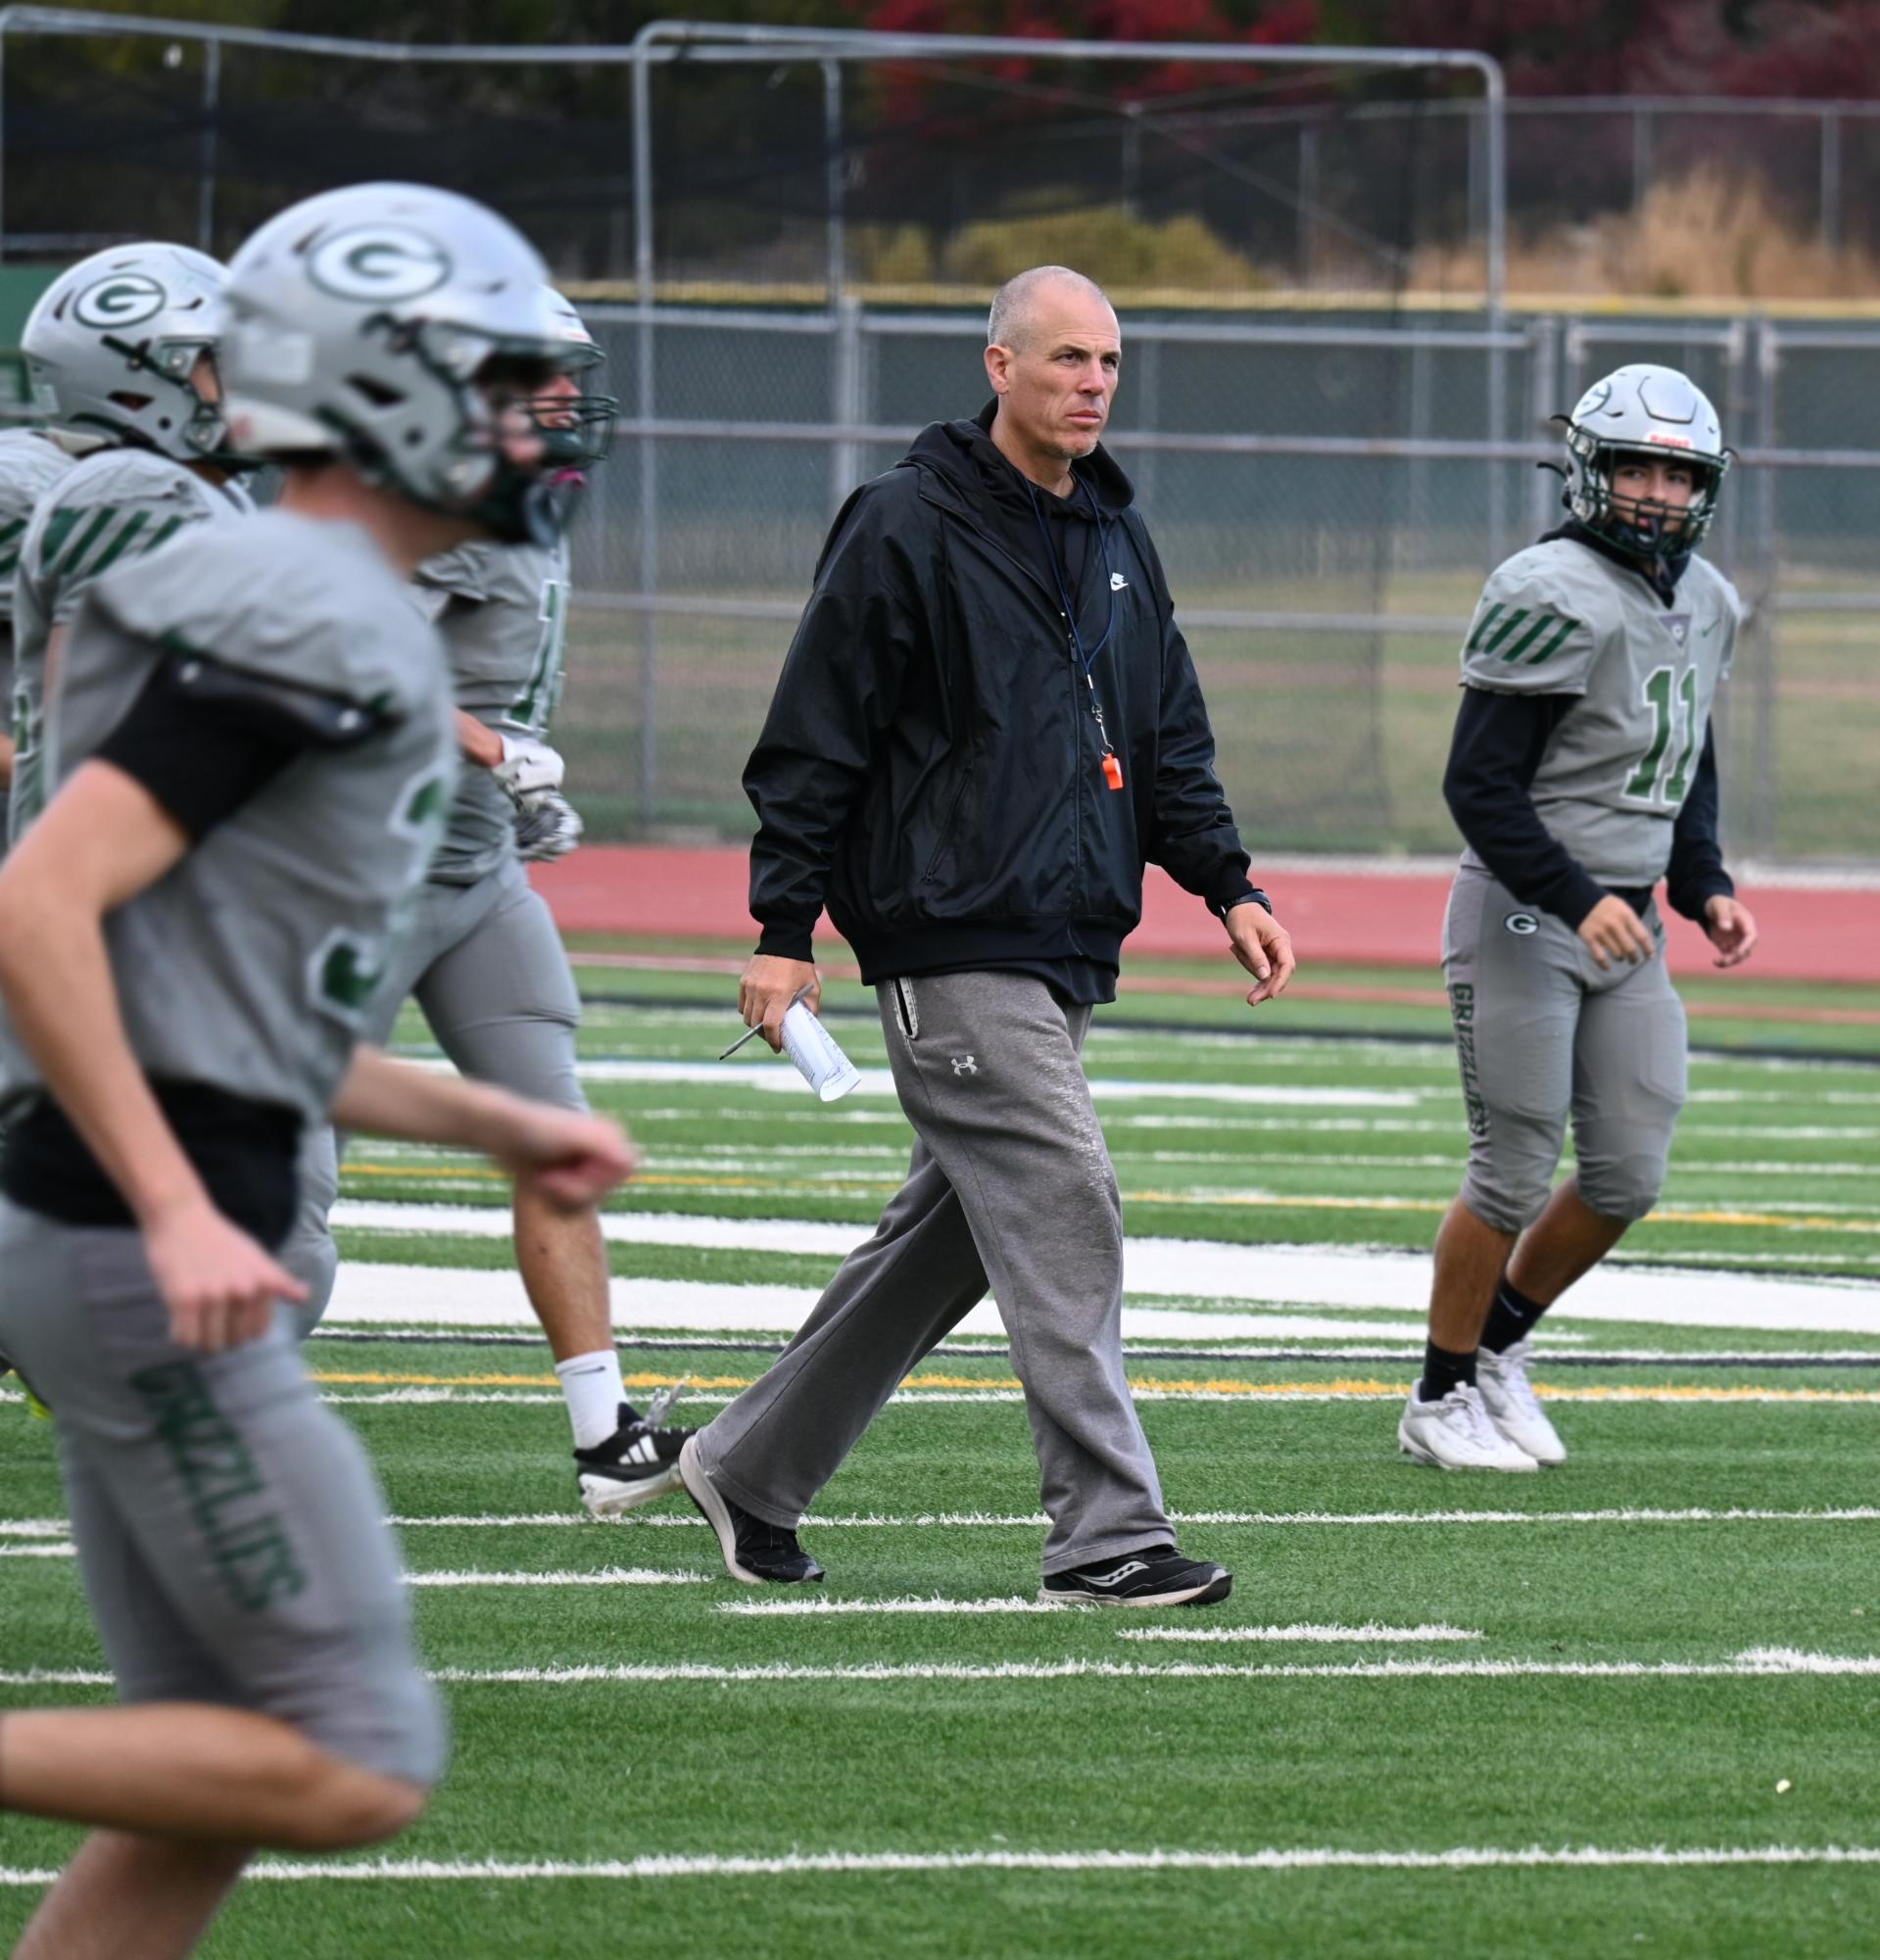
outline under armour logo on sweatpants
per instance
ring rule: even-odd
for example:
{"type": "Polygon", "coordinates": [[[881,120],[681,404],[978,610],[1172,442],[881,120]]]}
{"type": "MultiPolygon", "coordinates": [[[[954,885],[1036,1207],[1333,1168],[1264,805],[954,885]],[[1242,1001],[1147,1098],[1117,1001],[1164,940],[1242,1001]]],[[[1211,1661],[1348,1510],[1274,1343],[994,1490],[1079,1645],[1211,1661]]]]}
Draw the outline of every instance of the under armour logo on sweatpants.
{"type": "Polygon", "coordinates": [[[979,1073],[975,1057],[970,1054],[962,1056],[955,1056],[950,1058],[952,1070],[956,1076],[974,1076],[979,1073]]]}

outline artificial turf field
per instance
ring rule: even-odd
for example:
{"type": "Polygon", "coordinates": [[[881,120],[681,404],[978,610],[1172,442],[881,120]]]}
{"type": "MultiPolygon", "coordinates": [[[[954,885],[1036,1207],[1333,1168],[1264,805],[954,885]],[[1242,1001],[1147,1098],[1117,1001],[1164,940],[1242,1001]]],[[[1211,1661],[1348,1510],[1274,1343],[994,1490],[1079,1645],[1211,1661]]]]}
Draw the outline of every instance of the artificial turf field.
{"type": "MultiPolygon", "coordinates": [[[[1693,983],[1693,1005],[1782,1006],[1794,1019],[1696,1017],[1694,1039],[1792,1052],[1700,1056],[1665,1201],[1606,1280],[1544,1323],[1537,1377],[1573,1455],[1562,1470],[1526,1477],[1440,1476],[1395,1456],[1395,1419],[1422,1347],[1414,1267],[1461,1171],[1460,1098],[1440,1018],[1417,1006],[1291,1001],[1250,1017],[1224,994],[1132,992],[1100,1022],[1086,1053],[1129,1206],[1131,1371],[1185,1545],[1234,1567],[1232,1600],[1198,1614],[1031,1609],[1041,1525],[1024,1413],[994,1321],[976,1318],[887,1409],[802,1532],[831,1574],[814,1598],[733,1586],[683,1498],[604,1527],[575,1511],[557,1394],[507,1269],[496,1182],[470,1159],[357,1143],[338,1222],[349,1275],[308,1362],[372,1451],[403,1535],[424,1658],[445,1677],[458,1753],[430,1814],[383,1857],[293,1866],[242,1888],[204,1950],[214,1956],[526,1956],[629,1950],[765,1955],[1771,1955],[1880,1953],[1880,998],[1735,981],[1693,983]]],[[[897,1179],[908,1132],[877,1081],[831,1110],[812,1104],[780,1063],[711,1063],[736,1028],[722,977],[588,966],[590,1094],[633,1122],[651,1163],[608,1219],[628,1374],[645,1390],[686,1374],[699,1420],[754,1374],[897,1179]]],[[[0,1419],[0,1707],[107,1694],[64,1533],[48,1431],[10,1400],[0,1419]]],[[[0,1944],[17,1931],[72,1833],[0,1816],[0,1944]]],[[[830,987],[831,1024],[865,1071],[884,1062],[859,987],[830,987]]]]}

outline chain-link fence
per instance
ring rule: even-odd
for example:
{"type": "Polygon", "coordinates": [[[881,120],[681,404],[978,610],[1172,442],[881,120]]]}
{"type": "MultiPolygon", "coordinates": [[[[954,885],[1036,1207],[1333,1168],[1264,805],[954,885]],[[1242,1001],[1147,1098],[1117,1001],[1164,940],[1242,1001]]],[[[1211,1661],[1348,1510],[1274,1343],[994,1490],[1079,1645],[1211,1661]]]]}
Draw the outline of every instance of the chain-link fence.
{"type": "Polygon", "coordinates": [[[580,624],[561,733],[596,836],[739,836],[749,819],[737,784],[832,511],[853,484],[892,463],[916,427],[981,404],[980,309],[996,281],[1029,263],[1071,262],[1111,285],[1124,311],[1126,375],[1113,441],[1161,547],[1213,703],[1229,789],[1263,849],[1442,850],[1455,841],[1436,789],[1453,710],[1456,644],[1485,570],[1558,514],[1546,421],[1597,371],[1637,356],[1685,365],[1712,394],[1743,455],[1712,548],[1757,606],[1723,713],[1727,823],[1736,848],[1788,857],[1880,858],[1880,703],[1864,651],[1880,614],[1880,573],[1866,570],[1880,513],[1879,334],[1803,323],[1510,316],[1505,274],[1552,279],[1560,226],[1586,232],[1705,169],[1762,186],[1762,204],[1692,245],[1695,272],[1623,274],[1636,239],[1603,247],[1631,291],[1754,291],[1778,247],[1837,254],[1797,271],[1826,293],[1880,249],[1880,105],[1505,99],[1492,62],[1330,50],[1182,49],[825,36],[763,28],[650,29],[633,48],[402,48],[7,8],[0,112],[0,252],[58,256],[128,236],[178,235],[221,251],[289,199],[348,178],[415,175],[480,195],[520,221],[591,307],[626,419],[579,523],[580,624]]]}
{"type": "MultiPolygon", "coordinates": [[[[1437,789],[1453,712],[1459,639],[1487,568],[1559,519],[1560,481],[1535,463],[1560,454],[1545,422],[1600,372],[1630,359],[1672,362],[1711,392],[1741,455],[1711,549],[1755,607],[1720,717],[1729,839],[1759,857],[1856,859],[1880,856],[1880,680],[1869,645],[1880,611],[1880,416],[1872,389],[1880,333],[1789,324],[1535,319],[1505,329],[1317,315],[1248,321],[1124,318],[1125,365],[1111,446],[1136,484],[1211,699],[1229,790],[1263,848],[1420,851],[1455,842],[1437,789]]],[[[738,782],[832,513],[852,485],[892,464],[923,421],[975,411],[985,399],[979,315],[871,311],[850,303],[837,313],[742,311],[592,310],[624,401],[619,453],[596,478],[577,533],[577,634],[563,727],[580,799],[602,836],[741,835],[749,821],[738,782]],[[634,392],[641,335],[651,336],[657,413],[645,419],[634,392]]]]}

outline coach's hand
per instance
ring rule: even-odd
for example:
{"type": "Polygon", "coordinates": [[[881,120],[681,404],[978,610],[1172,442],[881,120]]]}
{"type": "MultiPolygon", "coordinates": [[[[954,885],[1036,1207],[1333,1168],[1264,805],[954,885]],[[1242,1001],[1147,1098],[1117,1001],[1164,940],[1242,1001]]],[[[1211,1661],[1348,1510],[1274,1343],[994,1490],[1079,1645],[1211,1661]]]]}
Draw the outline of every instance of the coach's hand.
{"type": "Polygon", "coordinates": [[[1759,937],[1757,923],[1749,910],[1732,896],[1714,895],[1707,901],[1704,910],[1704,931],[1719,954],[1712,964],[1718,968],[1728,968],[1740,964],[1750,956],[1759,937]]]}
{"type": "Polygon", "coordinates": [[[182,1348],[212,1354],[253,1339],[268,1330],[276,1302],[304,1303],[309,1290],[274,1261],[256,1241],[227,1219],[206,1198],[193,1200],[144,1222],[145,1255],[169,1311],[171,1336],[182,1348]]]}
{"type": "Polygon", "coordinates": [[[819,1012],[820,979],[813,963],[758,953],[751,956],[741,979],[740,1012],[747,1028],[762,1027],[764,1039],[774,1051],[781,1052],[781,1022],[794,1000],[799,997],[812,1013],[819,1012]]]}
{"type": "Polygon", "coordinates": [[[1641,918],[1624,899],[1610,893],[1603,897],[1582,920],[1576,930],[1601,969],[1608,969],[1615,958],[1632,964],[1655,957],[1656,943],[1641,918]]]}
{"type": "Polygon", "coordinates": [[[1246,995],[1249,1006],[1277,997],[1289,982],[1297,967],[1288,933],[1260,903],[1248,900],[1230,907],[1223,917],[1236,960],[1259,982],[1246,995]]]}

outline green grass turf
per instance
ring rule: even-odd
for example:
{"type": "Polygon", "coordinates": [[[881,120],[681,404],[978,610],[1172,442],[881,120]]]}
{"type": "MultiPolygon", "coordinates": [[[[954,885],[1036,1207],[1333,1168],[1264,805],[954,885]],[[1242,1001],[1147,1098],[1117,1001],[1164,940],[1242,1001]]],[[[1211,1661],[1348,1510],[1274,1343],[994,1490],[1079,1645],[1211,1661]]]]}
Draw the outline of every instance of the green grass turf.
{"type": "MultiPolygon", "coordinates": [[[[456,1765],[427,1819],[396,1847],[399,1856],[604,1859],[662,1852],[1037,1849],[1791,1844],[1872,1841],[1871,1732],[1880,1695],[1871,1679],[1761,1680],[1128,1680],[662,1683],[453,1687],[456,1765]],[[1431,1749],[1469,1770],[1432,1788],[1431,1749]]],[[[1319,1955],[1472,1950],[1492,1921],[1497,1951],[1532,1956],[1613,1952],[1612,1928],[1654,1928],[1652,1951],[1741,1953],[1839,1954],[1876,1891],[1863,1872],[1719,1874],[1570,1873],[1278,1875],[812,1877],[769,1882],[248,1888],[205,1949],[212,1955],[387,1953],[586,1951],[609,1924],[704,1951],[745,1907],[763,1899],[762,1926],[737,1949],[778,1955],[933,1950],[943,1919],[955,1951],[1120,1955],[1138,1951],[1158,1903],[1185,1902],[1184,1951],[1243,1953],[1250,1928],[1319,1955]],[[1711,1945],[1664,1943],[1694,1910],[1711,1945]]],[[[1237,1567],[1236,1596],[1206,1624],[1442,1620],[1485,1632],[1467,1657],[1717,1661],[1760,1644],[1870,1652],[1880,1598],[1861,1524],[1696,1524],[1188,1527],[1187,1540],[1237,1567]]],[[[1144,1412],[1175,1504],[1266,1510],[1579,1509],[1701,1502],[1801,1508],[1864,1501],[1880,1461],[1871,1412],[1782,1409],[1571,1410],[1574,1460],[1557,1475],[1479,1486],[1393,1461],[1387,1404],[1249,1409],[1153,1404],[1144,1412]]],[[[431,1665],[475,1668],[711,1660],[722,1665],[1198,1659],[1236,1666],[1351,1660],[1360,1648],[1123,1643],[1117,1614],[763,1621],[717,1612],[750,1596],[722,1579],[690,1587],[418,1594],[418,1636],[431,1665]]],[[[557,1411],[479,1407],[352,1410],[401,1513],[560,1509],[557,1411]]],[[[1036,1503],[1020,1410],[1010,1406],[895,1407],[886,1413],[824,1498],[829,1511],[915,1515],[936,1503],[1026,1514],[1036,1503]]],[[[1012,1595],[1035,1582],[1036,1528],[810,1528],[837,1598],[1012,1595]]],[[[715,1569],[704,1530],[641,1525],[407,1532],[414,1569],[715,1569]]],[[[18,1561],[8,1573],[8,1653],[97,1665],[69,1562],[18,1561]]],[[[52,1502],[45,1432],[8,1421],[0,1448],[12,1502],[52,1502]]],[[[56,1862],[72,1834],[10,1818],[6,1863],[56,1862]]],[[[16,1930],[28,1900],[0,1893],[0,1933],[16,1930]]]]}
{"type": "MultiPolygon", "coordinates": [[[[1401,1849],[1880,1844],[1871,1768],[1880,1677],[1319,1679],[1123,1678],[454,1685],[457,1758],[431,1813],[389,1856],[448,1860],[807,1852],[1401,1849]]],[[[668,1951],[766,1956],[1241,1954],[1600,1956],[1845,1956],[1871,1950],[1880,1870],[1802,1867],[1726,1870],[946,1873],[247,1886],[203,1949],[214,1958],[585,1954],[644,1938],[668,1951]]],[[[1720,1663],[1755,1646],[1853,1656],[1880,1652],[1880,1582],[1870,1520],[1183,1524],[1183,1542],[1235,1567],[1233,1599],[1167,1625],[1444,1620],[1485,1636],[1461,1648],[1124,1642],[1120,1615],[729,1617],[716,1608],[752,1597],[723,1578],[677,1586],[418,1591],[415,1625],[432,1667],[1193,1661],[1237,1668],[1395,1657],[1720,1663]]],[[[1171,1506],[1183,1512],[1368,1514],[1868,1506],[1880,1468],[1880,1404],[1607,1401],[1555,1406],[1573,1457],[1559,1472],[1483,1482],[1413,1468],[1394,1455],[1395,1396],[1415,1370],[1409,1347],[1381,1362],[1133,1356],[1129,1373],[1147,1388],[1213,1380],[1268,1392],[1142,1402],[1171,1506]],[[1273,1392],[1379,1383],[1367,1399],[1310,1402],[1273,1392]]],[[[1442,1045],[1227,1040],[1204,1027],[1187,1035],[1098,1028],[1088,1054],[1095,1077],[1268,1087],[1271,1105],[1157,1097],[1101,1103],[1136,1233],[1261,1241],[1424,1247],[1463,1162],[1454,1061],[1442,1045]],[[1390,1106],[1285,1102],[1299,1089],[1389,1091],[1390,1106]]],[[[1700,1060],[1666,1209],[1626,1243],[1641,1256],[1870,1277],[1880,1272],[1880,1079],[1870,1068],[1700,1060]]],[[[400,1516],[570,1514],[566,1436],[544,1351],[441,1336],[419,1344],[316,1339],[308,1358],[369,1449],[400,1516]],[[364,1400],[436,1380],[452,1401],[364,1400]]],[[[856,1097],[836,1109],[727,1081],[595,1084],[596,1101],[633,1121],[660,1175],[622,1194],[623,1210],[870,1222],[909,1140],[892,1101],[856,1097]]],[[[1023,1410],[1010,1400],[892,1404],[817,1504],[824,1518],[975,1512],[1030,1519],[1039,1502],[1023,1410]]],[[[1543,1325],[1542,1385],[1880,1394],[1880,1366],[1700,1366],[1726,1355],[1880,1349],[1874,1337],[1565,1321],[1543,1325]],[[1574,1368],[1574,1350],[1663,1350],[1684,1362],[1574,1368]]],[[[804,1540],[830,1564],[829,1598],[1022,1596],[1036,1583],[1037,1526],[808,1524],[804,1540]]],[[[623,1526],[411,1527],[404,1540],[414,1570],[587,1570],[625,1565],[718,1575],[712,1540],[678,1503],[623,1526]]],[[[71,1560],[0,1559],[0,1649],[8,1668],[101,1664],[71,1560]]],[[[350,1196],[500,1204],[504,1191],[469,1159],[361,1141],[346,1173],[350,1196]]],[[[833,1256],[614,1244],[613,1270],[629,1276],[818,1285],[833,1256]]],[[[728,1016],[713,1010],[598,1009],[583,1040],[592,1055],[687,1060],[716,1053],[728,1016]]],[[[0,1403],[0,1511],[20,1520],[60,1514],[50,1430],[0,1403]]],[[[699,1419],[765,1362],[759,1349],[629,1347],[630,1377],[698,1381],[699,1419]]],[[[427,1219],[420,1231],[346,1230],[349,1258],[484,1267],[506,1263],[502,1239],[454,1236],[427,1219]]],[[[56,1865],[74,1834],[6,1816],[0,1867],[56,1865]]],[[[986,1352],[933,1357],[921,1374],[1000,1385],[1010,1362],[986,1352]]],[[[1415,1328],[1414,1315],[1306,1307],[1316,1318],[1415,1328]]],[[[0,1945],[24,1925],[33,1894],[0,1887],[0,1945]]],[[[844,1019],[841,1037],[865,1067],[883,1059],[869,1022],[844,1019]]],[[[660,993],[672,977],[606,975],[660,993]]],[[[47,1693],[7,1687],[1,1708],[47,1693]]]]}

